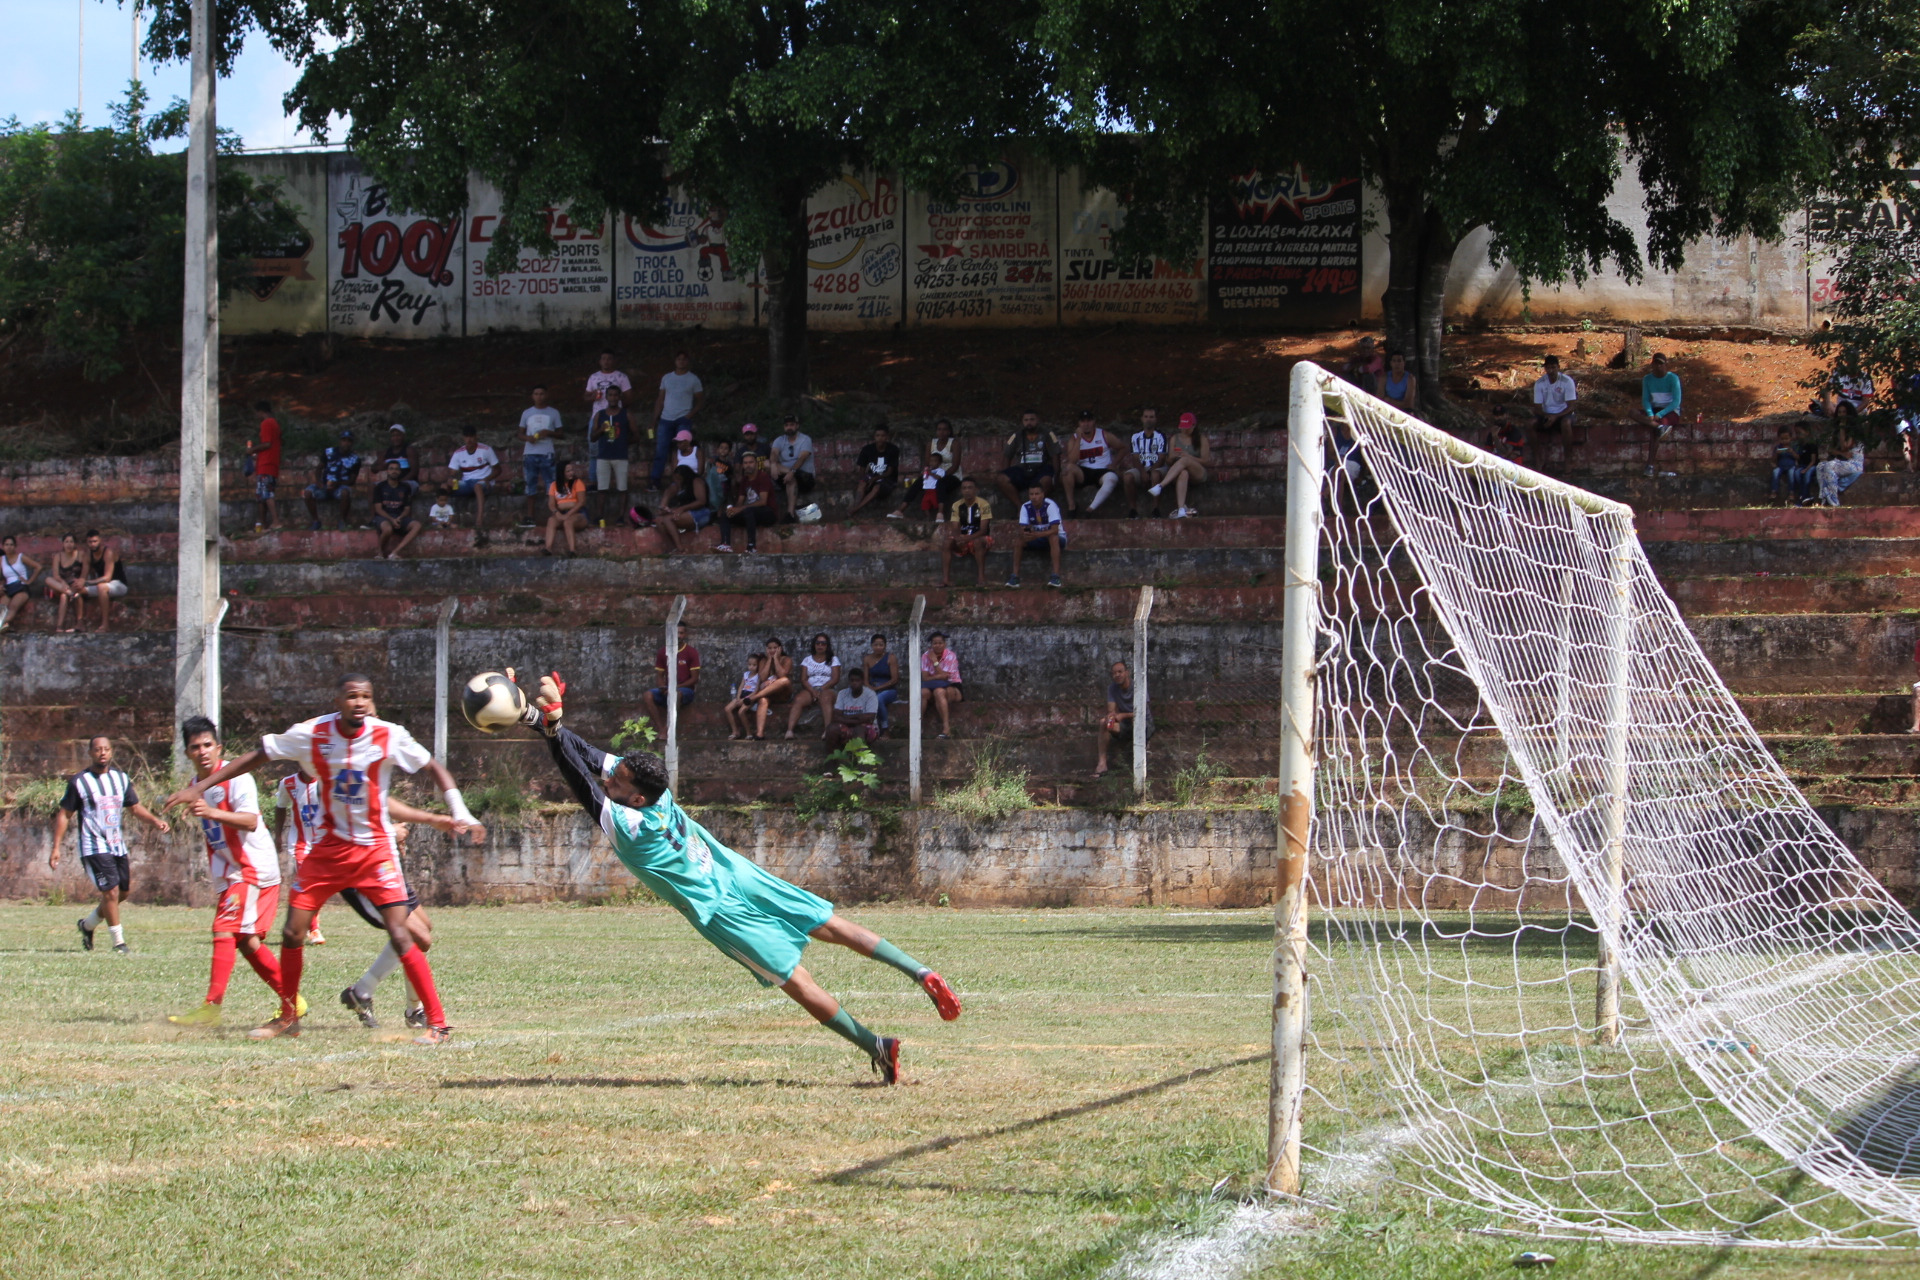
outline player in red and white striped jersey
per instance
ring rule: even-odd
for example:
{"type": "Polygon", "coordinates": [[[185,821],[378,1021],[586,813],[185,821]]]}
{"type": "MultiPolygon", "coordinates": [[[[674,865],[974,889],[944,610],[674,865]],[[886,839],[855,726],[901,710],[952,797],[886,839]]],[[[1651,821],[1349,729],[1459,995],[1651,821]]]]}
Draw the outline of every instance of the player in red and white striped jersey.
{"type": "Polygon", "coordinates": [[[277,910],[281,881],[277,851],[263,821],[256,783],[249,772],[216,781],[212,777],[224,765],[216,726],[205,717],[192,717],[182,724],[183,745],[199,779],[200,794],[185,806],[200,823],[209,858],[209,875],[219,892],[213,925],[213,958],[206,1001],[194,1012],[168,1017],[176,1025],[215,1026],[221,1022],[223,1000],[238,951],[277,995],[282,991],[282,974],[273,954],[262,943],[277,910]]]}
{"type": "MultiPolygon", "coordinates": [[[[316,780],[300,768],[279,780],[275,787],[277,798],[274,838],[276,843],[293,863],[295,870],[295,891],[299,886],[298,868],[318,837],[319,800],[316,780]]],[[[307,946],[322,946],[326,942],[319,927],[319,913],[317,909],[308,931],[307,946]]]]}
{"type": "Polygon", "coordinates": [[[196,803],[205,789],[275,759],[297,763],[316,779],[320,798],[319,839],[307,853],[281,936],[282,1004],[280,1016],[249,1033],[256,1039],[299,1035],[299,991],[306,935],[314,911],[336,893],[354,889],[379,910],[402,967],[425,1008],[427,1027],[416,1043],[439,1044],[450,1035],[426,957],[415,945],[406,923],[408,890],[400,870],[388,802],[394,765],[410,773],[426,768],[447,800],[453,834],[463,834],[476,825],[451,775],[400,725],[378,719],[370,678],[350,673],[337,685],[336,712],[294,725],[287,732],[264,736],[261,746],[169,797],[169,805],[196,803]]]}

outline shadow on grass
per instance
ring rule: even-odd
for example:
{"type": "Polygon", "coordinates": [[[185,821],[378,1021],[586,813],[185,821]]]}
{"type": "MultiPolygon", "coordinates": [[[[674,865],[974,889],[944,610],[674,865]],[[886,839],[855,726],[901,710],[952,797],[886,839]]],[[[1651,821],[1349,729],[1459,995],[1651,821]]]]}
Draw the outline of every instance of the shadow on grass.
{"type": "Polygon", "coordinates": [[[1166,1091],[1238,1067],[1269,1060],[1272,1053],[1263,1052],[1195,1069],[1085,1103],[1052,1111],[1012,1123],[961,1135],[949,1135],[913,1145],[818,1178],[819,1182],[842,1185],[906,1160],[951,1149],[961,1145],[1015,1135],[1049,1124],[1089,1114],[1166,1091]]]}
{"type": "Polygon", "coordinates": [[[1920,1081],[1912,1068],[1904,1077],[1886,1082],[1874,1096],[1856,1108],[1832,1130],[1835,1143],[1861,1163],[1885,1176],[1902,1178],[1920,1175],[1920,1081]]]}

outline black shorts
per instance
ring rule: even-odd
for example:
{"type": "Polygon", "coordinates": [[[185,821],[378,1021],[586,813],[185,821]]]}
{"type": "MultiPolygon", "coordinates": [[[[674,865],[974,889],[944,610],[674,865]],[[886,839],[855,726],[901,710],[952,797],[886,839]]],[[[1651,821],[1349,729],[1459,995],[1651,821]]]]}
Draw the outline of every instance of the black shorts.
{"type": "Polygon", "coordinates": [[[889,497],[896,487],[896,480],[892,478],[875,479],[870,476],[863,478],[863,485],[874,489],[876,498],[884,498],[889,497]]]}
{"type": "Polygon", "coordinates": [[[27,593],[30,589],[26,584],[15,582],[6,584],[4,588],[6,594],[9,598],[15,595],[27,593]]]}
{"type": "Polygon", "coordinates": [[[97,889],[103,893],[117,888],[124,895],[130,887],[130,862],[126,856],[108,854],[85,855],[81,859],[82,866],[91,877],[97,889]]]}
{"type": "Polygon", "coordinates": [[[1057,473],[1051,465],[1042,463],[1034,466],[1013,466],[1006,469],[1001,473],[1014,487],[1017,491],[1023,493],[1034,484],[1044,479],[1053,479],[1057,473]]]}
{"type": "Polygon", "coordinates": [[[790,473],[790,477],[796,484],[796,491],[801,494],[811,493],[815,488],[817,482],[815,474],[802,470],[790,473]]]}
{"type": "MultiPolygon", "coordinates": [[[[348,889],[340,892],[337,896],[371,926],[384,932],[387,928],[378,906],[372,903],[358,890],[348,889]]],[[[406,899],[402,900],[409,914],[420,906],[417,895],[408,882],[406,899]]]]}

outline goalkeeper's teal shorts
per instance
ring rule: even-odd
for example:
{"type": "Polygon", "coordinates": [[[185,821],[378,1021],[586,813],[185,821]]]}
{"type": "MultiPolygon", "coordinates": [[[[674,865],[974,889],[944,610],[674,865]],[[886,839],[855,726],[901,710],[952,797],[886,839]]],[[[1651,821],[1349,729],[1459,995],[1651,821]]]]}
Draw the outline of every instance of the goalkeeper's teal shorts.
{"type": "Polygon", "coordinates": [[[703,924],[695,921],[695,928],[714,946],[747,969],[764,988],[789,982],[810,939],[808,935],[834,916],[833,903],[764,871],[744,858],[729,860],[735,886],[726,903],[703,924]]]}

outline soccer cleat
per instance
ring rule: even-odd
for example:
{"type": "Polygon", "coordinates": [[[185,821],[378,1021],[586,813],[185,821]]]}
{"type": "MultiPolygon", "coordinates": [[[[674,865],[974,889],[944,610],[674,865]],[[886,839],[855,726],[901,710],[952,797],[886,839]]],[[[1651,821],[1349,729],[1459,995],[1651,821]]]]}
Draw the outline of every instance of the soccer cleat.
{"type": "Polygon", "coordinates": [[[268,1040],[276,1038],[298,1038],[301,1033],[300,1019],[296,1017],[277,1017],[248,1032],[249,1039],[268,1040]]]}
{"type": "Polygon", "coordinates": [[[177,1015],[169,1015],[167,1021],[175,1025],[212,1027],[221,1025],[222,1019],[222,1007],[219,1003],[207,1002],[197,1009],[189,1013],[177,1015]]]}
{"type": "Polygon", "coordinates": [[[380,1025],[374,1013],[373,1002],[370,997],[362,997],[351,985],[340,993],[340,1003],[357,1017],[363,1027],[376,1030],[380,1025]]]}
{"type": "Polygon", "coordinates": [[[942,1020],[950,1022],[958,1019],[963,1011],[958,996],[938,973],[930,970],[920,975],[919,984],[933,1001],[942,1020]]]}
{"type": "Polygon", "coordinates": [[[881,1074],[884,1084],[890,1086],[898,1084],[901,1041],[894,1037],[879,1037],[874,1052],[871,1057],[873,1069],[881,1074]]]}
{"type": "Polygon", "coordinates": [[[124,956],[130,954],[130,947],[124,941],[113,945],[113,950],[116,954],[124,956]]]}
{"type": "Polygon", "coordinates": [[[428,1027],[424,1006],[416,1005],[408,1010],[404,1016],[405,1026],[418,1029],[428,1027]]]}
{"type": "Polygon", "coordinates": [[[413,1043],[422,1046],[433,1046],[442,1044],[451,1038],[452,1032],[451,1027],[441,1026],[427,1027],[422,1034],[414,1038],[413,1043]]]}
{"type": "Polygon", "coordinates": [[[306,945],[316,947],[326,945],[326,941],[317,927],[309,927],[306,945]]]}
{"type": "Polygon", "coordinates": [[[76,926],[81,936],[83,949],[90,952],[94,949],[94,942],[95,930],[87,927],[84,922],[86,917],[76,919],[76,926]]]}

